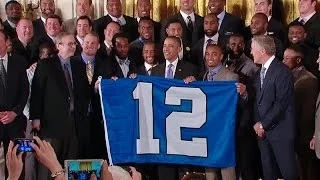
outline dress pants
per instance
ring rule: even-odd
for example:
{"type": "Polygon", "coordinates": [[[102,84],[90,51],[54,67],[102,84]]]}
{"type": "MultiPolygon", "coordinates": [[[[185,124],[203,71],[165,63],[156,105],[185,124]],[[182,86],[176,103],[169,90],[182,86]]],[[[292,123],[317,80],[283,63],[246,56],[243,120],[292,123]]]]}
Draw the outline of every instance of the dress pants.
{"type": "Polygon", "coordinates": [[[305,143],[300,142],[300,144],[298,141],[296,151],[297,156],[298,166],[300,176],[300,180],[320,180],[320,161],[316,156],[315,151],[310,149],[309,147],[309,143],[305,142],[305,143]]]}
{"type": "MultiPolygon", "coordinates": [[[[54,149],[58,159],[59,163],[64,167],[64,160],[78,159],[78,153],[79,151],[78,146],[79,146],[75,123],[74,115],[75,114],[71,113],[68,120],[68,131],[64,137],[64,139],[44,138],[44,140],[48,141],[54,149]]],[[[51,173],[47,168],[40,164],[39,165],[38,172],[38,176],[37,176],[39,180],[51,180],[51,173]]]]}
{"type": "MultiPolygon", "coordinates": [[[[222,180],[236,180],[236,175],[235,168],[233,167],[230,167],[226,168],[222,168],[221,171],[222,180]]],[[[217,171],[219,171],[219,169],[211,168],[207,168],[205,169],[206,179],[209,180],[219,180],[217,171]]]]}

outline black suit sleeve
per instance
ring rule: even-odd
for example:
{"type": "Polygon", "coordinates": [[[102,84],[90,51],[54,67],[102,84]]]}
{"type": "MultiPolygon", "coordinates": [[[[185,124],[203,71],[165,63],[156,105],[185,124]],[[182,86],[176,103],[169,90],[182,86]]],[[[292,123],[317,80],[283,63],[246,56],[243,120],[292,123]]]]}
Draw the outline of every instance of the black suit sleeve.
{"type": "Polygon", "coordinates": [[[19,102],[13,109],[13,110],[16,114],[21,115],[26,104],[29,96],[29,84],[26,72],[26,63],[24,59],[20,62],[20,78],[21,76],[20,83],[20,90],[19,94],[20,98],[19,97],[19,102]]]}

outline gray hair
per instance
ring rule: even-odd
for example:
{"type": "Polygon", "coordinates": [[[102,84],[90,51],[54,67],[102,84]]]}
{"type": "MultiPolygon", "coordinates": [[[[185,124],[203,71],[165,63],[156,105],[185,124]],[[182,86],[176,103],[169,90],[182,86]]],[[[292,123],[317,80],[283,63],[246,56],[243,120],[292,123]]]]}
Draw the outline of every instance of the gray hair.
{"type": "Polygon", "coordinates": [[[261,48],[265,50],[266,54],[271,55],[275,55],[276,51],[275,43],[273,38],[267,35],[261,35],[259,36],[255,36],[252,38],[252,42],[254,42],[258,44],[261,48]]]}

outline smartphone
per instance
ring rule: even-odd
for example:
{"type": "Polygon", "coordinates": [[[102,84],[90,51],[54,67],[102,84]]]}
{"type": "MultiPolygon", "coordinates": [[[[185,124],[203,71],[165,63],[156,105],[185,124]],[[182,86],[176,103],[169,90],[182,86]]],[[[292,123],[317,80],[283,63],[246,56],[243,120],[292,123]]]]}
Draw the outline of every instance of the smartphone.
{"type": "Polygon", "coordinates": [[[14,138],[14,143],[15,145],[19,145],[17,151],[20,152],[34,152],[34,150],[31,146],[30,143],[32,143],[30,142],[35,143],[35,140],[34,139],[22,138],[16,138],[15,140],[14,138]]]}
{"type": "Polygon", "coordinates": [[[94,174],[97,178],[97,180],[101,180],[101,171],[103,160],[104,159],[84,159],[82,160],[65,160],[64,165],[65,163],[65,171],[66,169],[65,178],[67,180],[90,180],[91,175],[94,174]]]}

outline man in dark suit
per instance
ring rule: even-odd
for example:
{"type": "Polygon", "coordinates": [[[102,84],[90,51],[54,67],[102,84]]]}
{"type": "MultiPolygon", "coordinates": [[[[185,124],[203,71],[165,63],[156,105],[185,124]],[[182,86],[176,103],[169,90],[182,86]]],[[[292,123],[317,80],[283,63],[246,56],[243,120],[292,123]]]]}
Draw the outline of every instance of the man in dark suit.
{"type": "Polygon", "coordinates": [[[267,31],[269,35],[272,35],[276,37],[282,41],[283,43],[286,39],[286,33],[284,25],[279,21],[277,20],[271,15],[273,11],[272,8],[272,0],[255,0],[254,5],[255,13],[264,13],[268,18],[268,26],[267,31]]]}
{"type": "Polygon", "coordinates": [[[128,73],[136,68],[135,63],[129,56],[129,43],[128,36],[124,33],[118,33],[114,35],[112,40],[113,50],[108,59],[103,65],[102,70],[101,68],[102,77],[105,78],[127,78],[130,74],[128,73]]]}
{"type": "Polygon", "coordinates": [[[218,31],[222,39],[223,38],[224,39],[223,42],[227,42],[228,37],[232,34],[238,33],[242,34],[244,32],[245,24],[244,26],[244,21],[240,19],[240,18],[229,13],[224,10],[224,9],[226,5],[226,0],[209,0],[208,4],[208,8],[210,12],[214,13],[218,17],[219,21],[218,31]]]}
{"type": "Polygon", "coordinates": [[[298,179],[295,156],[295,135],[296,131],[294,101],[294,86],[292,74],[288,68],[279,60],[275,58],[275,43],[272,37],[263,35],[253,37],[251,46],[252,50],[251,50],[255,63],[263,65],[256,74],[254,80],[254,88],[255,92],[254,103],[254,120],[255,124],[253,127],[257,135],[261,156],[264,178],[266,180],[272,180],[277,179],[281,176],[278,173],[279,169],[283,179],[297,180],[298,179]]]}
{"type": "Polygon", "coordinates": [[[152,20],[148,17],[144,17],[140,18],[138,29],[139,34],[139,38],[138,38],[134,41],[130,43],[129,54],[130,54],[133,61],[135,62],[136,66],[141,66],[144,62],[143,56],[142,55],[142,51],[143,47],[146,42],[150,42],[152,41],[153,29],[153,24],[152,20]]]}
{"type": "Polygon", "coordinates": [[[82,46],[84,39],[84,38],[92,29],[92,24],[93,26],[91,19],[87,16],[82,16],[78,18],[76,22],[76,32],[75,37],[77,45],[75,55],[76,56],[80,55],[82,51],[82,46]]]}
{"type": "Polygon", "coordinates": [[[218,28],[219,24],[218,25],[218,20],[215,14],[212,13],[208,14],[204,17],[204,25],[203,23],[205,35],[196,43],[192,49],[191,56],[192,63],[198,67],[199,71],[205,71],[206,69],[205,63],[204,60],[204,56],[207,45],[212,44],[222,44],[220,36],[218,32],[218,28]]]}
{"type": "Polygon", "coordinates": [[[122,14],[122,5],[120,0],[107,0],[107,5],[106,5],[108,13],[107,15],[100,18],[94,21],[94,31],[98,33],[100,38],[100,42],[103,42],[104,34],[104,30],[108,24],[112,21],[118,22],[121,25],[122,31],[128,33],[129,37],[129,42],[131,42],[136,39],[139,35],[137,29],[138,25],[137,21],[133,18],[122,14]]]}
{"type": "MultiPolygon", "coordinates": [[[[250,27],[251,33],[253,36],[266,35],[268,35],[267,31],[268,23],[268,19],[266,15],[262,13],[256,13],[252,18],[250,27]]],[[[280,59],[283,57],[284,47],[283,43],[277,38],[275,37],[272,38],[274,39],[276,46],[276,56],[279,60],[280,59]]],[[[246,44],[245,54],[249,57],[252,57],[250,50],[252,40],[249,40],[246,44]]]]}
{"type": "Polygon", "coordinates": [[[99,56],[103,61],[107,61],[107,60],[110,55],[112,51],[112,39],[115,34],[120,33],[121,29],[121,26],[116,22],[111,21],[106,27],[104,30],[104,39],[102,43],[100,39],[100,47],[97,53],[99,56]]]}
{"type": "Polygon", "coordinates": [[[306,33],[307,31],[306,43],[307,43],[312,47],[315,49],[317,49],[320,45],[320,38],[319,34],[320,30],[320,15],[317,13],[316,12],[315,8],[317,4],[317,0],[302,0],[304,1],[299,1],[299,9],[300,17],[293,21],[298,22],[299,22],[305,25],[306,33]]]}
{"type": "Polygon", "coordinates": [[[172,19],[175,19],[179,21],[182,27],[182,37],[181,37],[184,44],[191,48],[193,44],[197,42],[202,36],[203,38],[203,18],[194,12],[194,6],[196,1],[194,0],[180,0],[180,11],[176,14],[167,18],[167,19],[163,21],[161,31],[161,40],[163,41],[166,37],[166,33],[168,26],[172,19]]]}
{"type": "Polygon", "coordinates": [[[54,14],[47,16],[45,27],[45,34],[42,36],[35,36],[35,38],[33,42],[31,44],[31,62],[35,62],[38,60],[39,52],[39,46],[44,43],[48,43],[51,47],[55,48],[56,47],[55,44],[57,35],[62,31],[62,20],[60,16],[54,14]]]}
{"type": "MultiPolygon", "coordinates": [[[[150,13],[152,6],[150,0],[137,0],[137,15],[138,15],[136,19],[139,24],[141,18],[143,17],[147,17],[151,18],[150,13]]],[[[152,19],[154,29],[153,30],[153,41],[157,43],[161,42],[160,41],[160,35],[161,27],[161,23],[157,22],[153,20],[152,19]]]]}
{"type": "MultiPolygon", "coordinates": [[[[88,110],[89,92],[89,84],[86,75],[84,64],[79,61],[73,60],[71,58],[74,54],[76,46],[76,42],[72,34],[61,32],[56,39],[56,46],[59,52],[51,58],[38,62],[36,70],[33,78],[30,102],[30,119],[32,120],[33,128],[40,131],[40,135],[52,145],[56,153],[58,159],[61,165],[66,159],[78,159],[83,149],[83,143],[88,139],[87,128],[88,123],[86,117],[85,119],[88,110]]],[[[38,173],[38,179],[46,179],[50,178],[49,170],[43,166],[39,166],[38,173]]]]}
{"type": "Polygon", "coordinates": [[[55,12],[55,5],[54,0],[40,0],[40,6],[41,14],[40,18],[37,19],[33,21],[34,31],[35,37],[43,36],[46,35],[46,30],[45,26],[46,20],[48,16],[54,14],[55,12]]]}
{"type": "Polygon", "coordinates": [[[27,61],[27,66],[29,67],[32,63],[30,58],[31,52],[31,50],[30,45],[33,38],[34,33],[33,28],[32,21],[28,20],[30,19],[23,18],[18,22],[16,30],[17,34],[17,38],[13,39],[12,42],[12,53],[18,55],[25,57],[25,58],[27,61]]]}
{"type": "Polygon", "coordinates": [[[14,1],[8,1],[5,5],[5,9],[7,17],[7,20],[3,22],[4,28],[4,29],[8,34],[11,39],[12,39],[17,37],[16,30],[16,26],[18,22],[22,16],[22,9],[21,5],[18,1],[12,0],[14,1]]]}
{"type": "Polygon", "coordinates": [[[92,0],[76,0],[76,14],[77,16],[67,20],[64,23],[64,27],[65,31],[71,34],[74,34],[76,30],[77,19],[82,16],[85,16],[90,17],[91,13],[92,0]]]}
{"type": "Polygon", "coordinates": [[[26,63],[23,57],[15,55],[8,55],[7,51],[8,35],[2,30],[0,30],[0,123],[0,141],[3,142],[4,154],[6,154],[8,149],[9,141],[15,138],[24,138],[25,136],[24,132],[26,127],[26,118],[23,114],[23,110],[28,98],[29,92],[29,85],[26,72],[26,63]]]}
{"type": "Polygon", "coordinates": [[[309,147],[309,143],[313,136],[313,131],[315,123],[315,112],[316,102],[318,94],[318,81],[316,77],[304,67],[302,62],[304,56],[303,51],[298,45],[294,45],[289,47],[285,50],[284,55],[283,61],[285,65],[287,65],[292,72],[294,79],[294,88],[296,116],[298,131],[297,135],[296,144],[296,152],[298,157],[300,177],[301,180],[313,180],[320,179],[320,175],[319,170],[320,161],[316,157],[313,152],[309,147]]]}
{"type": "MultiPolygon", "coordinates": [[[[166,61],[152,68],[151,73],[152,76],[157,76],[166,78],[171,79],[178,79],[183,80],[187,83],[194,81],[198,75],[197,68],[187,61],[180,61],[178,55],[181,50],[181,41],[178,37],[174,36],[168,36],[164,42],[163,49],[163,53],[166,61]]],[[[159,165],[158,170],[158,179],[160,180],[164,179],[168,180],[172,180],[181,179],[183,175],[182,172],[178,174],[178,169],[177,171],[178,166],[174,165],[159,165]]]]}

